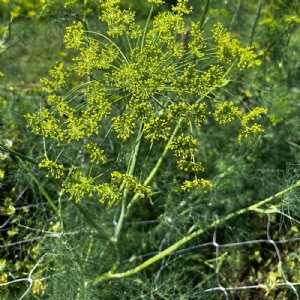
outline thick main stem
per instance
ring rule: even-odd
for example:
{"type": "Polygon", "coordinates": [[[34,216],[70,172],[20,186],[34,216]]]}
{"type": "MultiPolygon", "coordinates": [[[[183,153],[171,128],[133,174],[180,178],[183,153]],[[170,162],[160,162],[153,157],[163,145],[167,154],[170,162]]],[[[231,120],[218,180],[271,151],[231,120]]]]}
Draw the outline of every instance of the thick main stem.
{"type": "Polygon", "coordinates": [[[231,213],[224,217],[219,219],[200,229],[184,237],[171,246],[147,260],[143,263],[132,269],[125,272],[119,273],[114,273],[108,272],[97,278],[92,282],[95,284],[107,279],[118,278],[122,278],[130,276],[137,273],[163,258],[168,255],[172,253],[189,241],[201,235],[210,229],[214,228],[218,225],[224,224],[227,221],[245,213],[250,211],[254,211],[258,208],[272,201],[281,197],[288,192],[296,188],[300,187],[300,179],[299,181],[274,195],[271,196],[257,203],[231,213]]]}

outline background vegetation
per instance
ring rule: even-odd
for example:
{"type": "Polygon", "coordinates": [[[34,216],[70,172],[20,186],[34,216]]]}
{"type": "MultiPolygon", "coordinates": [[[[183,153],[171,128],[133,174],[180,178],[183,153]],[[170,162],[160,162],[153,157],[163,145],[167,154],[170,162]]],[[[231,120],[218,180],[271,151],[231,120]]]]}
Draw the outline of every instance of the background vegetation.
{"type": "MultiPolygon", "coordinates": [[[[64,44],[65,27],[80,19],[92,30],[103,30],[97,20],[97,1],[35,1],[1,0],[0,5],[0,72],[0,285],[0,299],[298,299],[300,281],[299,254],[299,190],[293,189],[273,203],[274,207],[264,206],[205,230],[204,234],[190,241],[175,252],[136,274],[129,277],[106,280],[91,286],[89,281],[110,270],[113,265],[118,272],[131,269],[194,231],[283,190],[299,180],[300,111],[300,5],[297,0],[219,1],[188,1],[195,8],[189,18],[201,21],[205,30],[209,31],[219,21],[244,45],[252,45],[261,62],[260,66],[243,73],[236,73],[218,95],[221,100],[229,98],[251,108],[258,106],[267,108],[268,113],[262,120],[265,131],[262,135],[238,142],[238,125],[233,123],[221,128],[209,122],[194,136],[199,140],[201,159],[205,167],[205,177],[213,181],[214,189],[208,193],[197,192],[189,194],[182,193],[178,183],[183,177],[174,167],[171,158],[167,158],[154,183],[155,195],[138,203],[125,223],[119,238],[121,247],[116,252],[110,240],[120,209],[115,206],[100,206],[97,201],[84,201],[78,206],[62,193],[58,181],[48,177],[37,167],[47,149],[52,149],[52,142],[31,132],[24,115],[38,110],[46,103],[46,93],[41,88],[40,78],[48,75],[49,70],[59,60],[71,65],[70,55],[64,44]],[[60,215],[54,212],[51,203],[60,208],[60,215]],[[232,288],[225,292],[219,287],[232,288]]],[[[144,23],[152,6],[144,1],[123,1],[124,8],[130,7],[137,11],[138,22],[144,23]]],[[[113,139],[105,146],[113,153],[126,153],[120,141],[113,139]]],[[[154,13],[170,8],[177,1],[166,1],[166,5],[155,8],[154,13]]],[[[153,164],[152,158],[163,149],[158,147],[148,159],[145,170],[153,164]]],[[[147,157],[148,153],[146,149],[141,151],[141,157],[147,157]]],[[[87,168],[83,160],[81,168],[87,168]]]]}

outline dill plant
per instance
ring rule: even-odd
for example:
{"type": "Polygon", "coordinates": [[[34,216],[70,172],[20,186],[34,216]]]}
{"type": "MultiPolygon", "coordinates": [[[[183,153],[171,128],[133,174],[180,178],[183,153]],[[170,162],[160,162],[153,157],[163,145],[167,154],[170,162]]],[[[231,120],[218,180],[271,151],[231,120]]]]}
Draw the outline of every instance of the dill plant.
{"type": "MultiPolygon", "coordinates": [[[[168,11],[162,11],[153,16],[153,7],[165,3],[160,0],[147,1],[153,5],[146,22],[143,27],[135,21],[135,12],[131,9],[121,9],[121,0],[100,0],[99,5],[99,20],[105,28],[104,32],[100,31],[86,30],[82,22],[76,21],[66,29],[65,46],[70,50],[71,64],[58,63],[49,73],[49,77],[42,79],[43,88],[47,94],[45,105],[37,112],[27,115],[28,124],[33,132],[46,139],[44,157],[40,159],[39,168],[45,171],[45,175],[58,181],[62,194],[76,204],[87,220],[96,230],[101,231],[95,220],[94,212],[82,210],[81,205],[100,211],[106,204],[119,207],[116,225],[108,241],[118,254],[121,248],[120,241],[124,224],[138,204],[144,205],[146,199],[155,199],[164,165],[167,158],[177,169],[171,179],[179,195],[201,191],[206,194],[213,188],[213,184],[205,175],[205,168],[199,152],[199,142],[194,132],[200,132],[208,123],[225,126],[233,122],[240,124],[239,141],[265,131],[258,120],[266,113],[266,108],[256,107],[250,110],[234,100],[224,101],[217,97],[218,92],[240,73],[260,64],[252,48],[243,46],[218,22],[210,32],[203,32],[201,21],[192,21],[188,18],[193,9],[186,0],[180,0],[168,11]]],[[[203,232],[196,231],[145,263],[127,272],[113,274],[120,264],[119,257],[108,273],[86,282],[96,284],[105,279],[126,277],[139,272],[203,232]]],[[[52,203],[52,207],[60,219],[62,215],[61,208],[52,203]]],[[[62,232],[66,223],[61,219],[62,232]]],[[[218,222],[213,222],[208,228],[215,226],[218,222]]],[[[233,214],[223,220],[232,218],[233,214]]]]}

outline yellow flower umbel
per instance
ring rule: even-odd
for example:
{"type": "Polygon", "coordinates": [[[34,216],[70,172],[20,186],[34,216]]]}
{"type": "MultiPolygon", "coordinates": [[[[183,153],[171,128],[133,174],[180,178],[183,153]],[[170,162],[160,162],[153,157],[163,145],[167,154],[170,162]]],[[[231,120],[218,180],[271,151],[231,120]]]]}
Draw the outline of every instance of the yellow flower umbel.
{"type": "Polygon", "coordinates": [[[99,184],[96,183],[95,178],[91,177],[87,177],[79,170],[72,168],[69,172],[68,176],[62,185],[63,191],[68,193],[70,196],[69,200],[73,200],[78,203],[82,200],[90,198],[92,199],[94,198],[98,199],[99,202],[103,204],[107,204],[111,205],[120,203],[121,197],[121,193],[116,185],[107,183],[99,184]]]}
{"type": "Polygon", "coordinates": [[[131,175],[123,174],[119,172],[115,171],[116,172],[111,173],[111,176],[112,182],[118,182],[122,187],[126,187],[127,189],[132,191],[135,193],[139,194],[141,198],[150,197],[153,193],[150,187],[139,183],[135,177],[131,175]]]}
{"type": "Polygon", "coordinates": [[[236,117],[241,115],[241,111],[236,107],[232,101],[228,101],[230,102],[224,102],[218,103],[215,111],[214,112],[214,116],[217,123],[222,125],[230,122],[237,118],[236,117]]]}
{"type": "Polygon", "coordinates": [[[47,177],[50,176],[58,179],[59,178],[63,177],[64,173],[64,167],[62,164],[58,164],[54,161],[47,159],[49,158],[44,158],[39,164],[39,168],[44,168],[48,171],[47,176],[47,177]]]}
{"type": "Polygon", "coordinates": [[[182,159],[187,158],[194,154],[194,153],[198,151],[198,143],[196,139],[190,136],[185,134],[181,134],[173,140],[173,141],[170,145],[170,149],[174,151],[174,156],[182,159]]]}
{"type": "Polygon", "coordinates": [[[222,62],[226,64],[230,63],[234,59],[238,58],[238,66],[240,70],[252,67],[261,63],[256,57],[251,47],[242,47],[240,43],[237,39],[232,39],[229,32],[218,22],[213,29],[213,37],[217,45],[217,58],[222,62]]]}
{"type": "MultiPolygon", "coordinates": [[[[66,48],[71,49],[71,63],[66,67],[63,63],[59,63],[49,72],[49,77],[41,80],[47,94],[45,106],[35,113],[27,115],[28,122],[34,132],[55,141],[61,152],[53,151],[60,159],[64,157],[70,160],[59,164],[50,160],[42,160],[39,167],[47,169],[49,175],[61,179],[63,190],[69,194],[71,199],[78,202],[84,199],[98,199],[101,203],[116,204],[129,192],[144,197],[152,195],[149,183],[166,156],[173,154],[170,161],[177,165],[180,175],[174,173],[174,182],[187,173],[188,178],[195,176],[194,180],[183,181],[182,189],[187,192],[197,188],[208,190],[212,185],[205,179],[196,177],[205,169],[199,161],[199,142],[194,135],[214,118],[218,124],[224,125],[237,119],[241,121],[243,128],[238,139],[263,131],[261,125],[253,122],[266,111],[258,108],[244,116],[242,104],[219,100],[218,92],[223,90],[228,74],[252,67],[258,63],[252,48],[245,47],[218,23],[211,32],[205,33],[201,31],[201,22],[189,22],[186,17],[193,12],[188,0],[180,0],[168,10],[161,10],[154,16],[150,13],[147,22],[142,26],[135,21],[135,12],[131,9],[122,9],[122,0],[99,0],[99,22],[106,23],[100,28],[106,28],[106,32],[96,32],[89,30],[80,22],[74,22],[66,28],[64,39],[66,48]],[[140,151],[137,150],[140,144],[144,147],[149,147],[158,162],[148,174],[141,169],[143,164],[139,160],[140,151]],[[141,174],[138,180],[133,174],[141,174]],[[118,168],[121,172],[114,172],[114,168],[118,168]],[[142,184],[144,177],[149,178],[142,184]]],[[[154,5],[163,5],[165,1],[159,0],[147,0],[154,5]]]]}
{"type": "Polygon", "coordinates": [[[85,147],[88,151],[90,156],[91,162],[94,163],[98,164],[99,162],[104,164],[107,160],[107,159],[104,153],[105,153],[104,150],[100,149],[96,144],[90,143],[86,145],[85,146],[85,147]]]}
{"type": "Polygon", "coordinates": [[[202,178],[200,179],[196,179],[192,181],[188,180],[185,181],[182,187],[182,190],[186,192],[189,192],[196,189],[201,189],[205,192],[206,192],[210,191],[213,187],[212,183],[208,180],[202,178]]]}
{"type": "Polygon", "coordinates": [[[260,118],[268,112],[265,108],[257,107],[251,111],[247,114],[242,117],[241,123],[243,127],[243,129],[240,133],[238,137],[239,142],[241,142],[243,138],[247,138],[247,137],[263,133],[264,129],[261,124],[256,123],[255,121],[260,118]]]}

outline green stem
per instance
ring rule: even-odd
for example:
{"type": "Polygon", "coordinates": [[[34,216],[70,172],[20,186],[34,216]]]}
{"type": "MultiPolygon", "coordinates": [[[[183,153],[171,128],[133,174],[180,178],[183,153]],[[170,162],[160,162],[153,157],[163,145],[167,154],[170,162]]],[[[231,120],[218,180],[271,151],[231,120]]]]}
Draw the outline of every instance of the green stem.
{"type": "Polygon", "coordinates": [[[34,160],[34,159],[30,157],[20,153],[14,150],[10,149],[5,146],[0,144],[0,150],[1,150],[10,154],[13,156],[21,159],[27,161],[36,165],[38,165],[38,162],[34,160]]]}
{"type": "MultiPolygon", "coordinates": [[[[127,175],[133,175],[134,173],[138,157],[140,147],[143,133],[144,126],[145,125],[141,124],[137,137],[134,149],[132,153],[131,158],[129,164],[129,169],[127,173],[127,175]]],[[[114,235],[113,240],[115,242],[117,241],[126,216],[126,202],[129,190],[125,187],[123,193],[120,216],[118,221],[114,235]]]]}
{"type": "Polygon", "coordinates": [[[42,185],[37,179],[29,168],[20,160],[20,161],[25,168],[30,174],[33,180],[37,185],[40,191],[45,198],[48,202],[50,206],[51,206],[58,216],[60,219],[60,211],[54,203],[53,201],[42,185]]]}
{"type": "Polygon", "coordinates": [[[153,5],[152,5],[147,19],[143,32],[143,34],[141,44],[141,50],[143,49],[145,40],[146,33],[151,19],[153,12],[153,5]]]}
{"type": "Polygon", "coordinates": [[[231,31],[233,27],[240,12],[241,4],[241,0],[238,0],[238,2],[236,10],[234,15],[232,19],[230,24],[229,29],[231,31]]]}
{"type": "Polygon", "coordinates": [[[257,9],[255,18],[252,26],[251,29],[249,37],[249,46],[251,46],[253,42],[253,39],[258,22],[262,8],[263,0],[259,0],[258,6],[257,9]]]}
{"type": "MultiPolygon", "coordinates": [[[[6,46],[4,45],[6,44],[10,41],[11,37],[12,25],[13,17],[10,17],[10,19],[8,23],[8,27],[6,32],[5,33],[3,38],[1,42],[2,46],[6,46]]],[[[4,48],[5,50],[5,47],[4,48]]]]}
{"type": "Polygon", "coordinates": [[[126,62],[128,62],[128,61],[125,55],[122,50],[118,47],[116,43],[108,37],[98,32],[93,31],[90,30],[86,32],[88,33],[92,33],[90,34],[98,35],[109,41],[110,43],[114,45],[121,55],[126,62]]]}
{"type": "Polygon", "coordinates": [[[91,216],[79,203],[75,203],[75,205],[90,225],[96,229],[98,233],[98,237],[99,237],[105,240],[109,240],[108,236],[103,233],[103,228],[96,223],[91,216]]]}
{"type": "Polygon", "coordinates": [[[275,40],[273,40],[262,52],[264,53],[257,57],[260,58],[262,56],[266,55],[266,53],[279,43],[282,41],[281,38],[286,35],[287,35],[293,31],[296,27],[297,26],[291,26],[291,24],[285,27],[285,28],[281,33],[277,35],[275,40]]]}
{"type": "Polygon", "coordinates": [[[201,235],[210,229],[214,228],[219,225],[223,224],[227,221],[245,213],[250,211],[254,211],[258,208],[272,201],[281,197],[288,192],[296,188],[300,187],[300,179],[299,181],[283,190],[257,203],[231,213],[224,217],[219,219],[200,229],[184,237],[171,246],[147,260],[143,263],[134,268],[124,272],[120,273],[115,273],[109,272],[102,275],[94,280],[91,284],[97,284],[102,281],[108,279],[118,278],[122,278],[130,276],[137,273],[163,258],[168,255],[172,253],[189,241],[201,235]]]}
{"type": "MultiPolygon", "coordinates": [[[[169,140],[156,164],[153,168],[150,173],[146,179],[143,183],[143,185],[148,185],[156,174],[160,167],[164,159],[168,152],[170,144],[171,144],[175,137],[181,125],[182,120],[183,121],[182,117],[178,122],[169,140]]],[[[131,208],[134,203],[139,199],[140,196],[137,192],[133,197],[131,201],[129,203],[127,207],[127,211],[131,208]]]]}
{"type": "Polygon", "coordinates": [[[207,15],[210,3],[210,0],[206,0],[204,9],[200,19],[200,27],[202,30],[205,19],[206,15],[207,15]]]}

